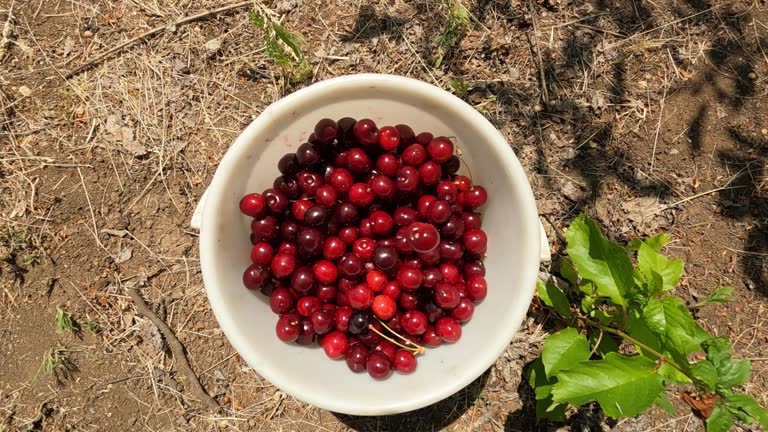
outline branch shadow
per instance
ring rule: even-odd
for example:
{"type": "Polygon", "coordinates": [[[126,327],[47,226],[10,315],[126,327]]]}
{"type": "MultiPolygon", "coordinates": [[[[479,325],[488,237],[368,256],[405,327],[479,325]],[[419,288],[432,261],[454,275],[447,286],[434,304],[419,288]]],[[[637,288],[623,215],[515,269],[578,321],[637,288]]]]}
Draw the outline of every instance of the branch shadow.
{"type": "Polygon", "coordinates": [[[334,413],[338,420],[354,430],[361,431],[429,431],[440,430],[451,424],[463,415],[477,401],[486,385],[490,374],[490,369],[466,387],[453,395],[434,404],[418,410],[402,414],[370,417],[362,416],[356,416],[334,413]]]}
{"type": "Polygon", "coordinates": [[[382,35],[394,40],[399,40],[403,37],[399,29],[401,27],[409,22],[411,18],[387,14],[379,14],[371,4],[366,3],[361,5],[358,11],[358,15],[355,22],[355,27],[340,38],[344,42],[365,41],[382,35]]]}

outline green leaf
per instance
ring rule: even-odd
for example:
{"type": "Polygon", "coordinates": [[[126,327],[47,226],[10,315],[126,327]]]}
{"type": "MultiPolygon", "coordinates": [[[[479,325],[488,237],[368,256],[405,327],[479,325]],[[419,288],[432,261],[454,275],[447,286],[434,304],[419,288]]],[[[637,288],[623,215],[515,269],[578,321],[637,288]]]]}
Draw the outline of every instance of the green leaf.
{"type": "Polygon", "coordinates": [[[625,249],[605,238],[596,224],[583,213],[573,221],[567,231],[567,253],[576,266],[579,275],[584,279],[592,281],[597,286],[597,292],[600,296],[609,297],[616,305],[626,305],[624,294],[634,286],[632,264],[625,249]]]}
{"type": "Polygon", "coordinates": [[[665,411],[669,413],[674,413],[675,409],[673,405],[666,396],[663,393],[658,396],[654,402],[654,404],[665,411]]]}
{"type": "Polygon", "coordinates": [[[664,307],[661,301],[651,298],[643,309],[642,319],[650,330],[658,334],[664,334],[666,331],[666,316],[664,312],[664,307]]]}
{"type": "Polygon", "coordinates": [[[731,394],[726,397],[725,404],[729,411],[738,417],[739,419],[748,423],[752,423],[756,422],[765,428],[768,428],[768,411],[759,405],[751,396],[744,394],[731,394]],[[738,413],[744,413],[749,417],[746,418],[738,413]]]}
{"type": "Polygon", "coordinates": [[[567,370],[560,371],[557,382],[552,389],[553,400],[558,403],[567,402],[577,407],[591,401],[596,400],[607,415],[613,418],[634,416],[649,408],[664,389],[661,376],[656,373],[654,361],[642,356],[625,356],[615,353],[609,353],[604,360],[585,361],[567,370]]]}
{"type": "Polygon", "coordinates": [[[657,252],[650,246],[644,242],[638,250],[637,261],[638,259],[638,267],[643,274],[650,280],[654,272],[659,274],[663,280],[663,284],[660,292],[666,292],[672,290],[677,284],[683,273],[683,261],[679,259],[677,260],[670,260],[657,252]]]}
{"type": "Polygon", "coordinates": [[[547,378],[541,356],[530,364],[528,382],[534,390],[536,397],[536,415],[541,418],[546,418],[557,421],[564,421],[566,404],[558,404],[554,407],[552,407],[554,403],[552,399],[551,391],[556,378],[547,378]]]}
{"type": "Polygon", "coordinates": [[[581,303],[581,308],[584,313],[591,313],[589,312],[593,309],[595,302],[595,298],[591,296],[587,295],[586,295],[582,298],[581,303]]]}
{"type": "Polygon", "coordinates": [[[257,13],[254,11],[249,11],[248,14],[249,19],[252,24],[257,27],[261,29],[264,29],[265,25],[265,18],[261,15],[257,13]]]}
{"type": "Polygon", "coordinates": [[[714,365],[708,360],[702,360],[692,365],[690,369],[693,376],[701,387],[708,392],[713,392],[718,382],[718,372],[714,365]]]}
{"type": "Polygon", "coordinates": [[[733,416],[726,408],[719,404],[713,410],[710,416],[706,421],[706,432],[728,432],[735,422],[733,416]]]}
{"type": "Polygon", "coordinates": [[[705,298],[696,304],[696,306],[703,306],[709,304],[721,304],[730,302],[731,300],[730,296],[734,290],[734,288],[729,286],[725,286],[716,289],[705,298]]]}
{"type": "Polygon", "coordinates": [[[711,336],[697,324],[690,313],[681,300],[675,297],[669,296],[664,298],[659,302],[663,308],[664,318],[666,322],[665,330],[659,333],[652,328],[650,329],[660,336],[665,347],[671,351],[686,355],[699,349],[701,343],[711,336]]]}
{"type": "Polygon", "coordinates": [[[573,262],[570,258],[566,257],[561,261],[559,270],[561,275],[569,282],[574,285],[578,285],[579,281],[579,277],[577,271],[573,262]]]}
{"type": "Polygon", "coordinates": [[[303,60],[304,57],[300,47],[298,46],[304,43],[303,37],[300,34],[287,31],[283,26],[276,22],[272,22],[272,26],[277,37],[285,43],[293,52],[297,60],[303,60]]]}
{"type": "MultiPolygon", "coordinates": [[[[649,347],[657,352],[662,352],[663,350],[658,336],[650,330],[640,317],[639,312],[633,309],[629,309],[627,315],[627,319],[625,325],[625,330],[632,338],[649,347]]],[[[644,355],[655,360],[656,358],[654,355],[647,352],[642,347],[635,345],[637,350],[644,355]]]]}
{"type": "Polygon", "coordinates": [[[563,318],[571,318],[572,316],[568,299],[561,289],[553,283],[549,282],[545,283],[539,279],[537,282],[537,290],[540,298],[546,305],[554,308],[563,318]]]}
{"type": "Polygon", "coordinates": [[[661,233],[656,235],[645,240],[634,239],[629,242],[626,247],[629,250],[637,251],[643,243],[651,248],[655,251],[659,250],[670,241],[670,237],[665,233],[661,233]]]}
{"type": "Polygon", "coordinates": [[[575,328],[569,327],[554,334],[548,337],[544,343],[542,354],[542,361],[547,377],[554,377],[560,370],[568,368],[589,358],[589,343],[584,335],[579,333],[575,328]]]}
{"type": "MultiPolygon", "coordinates": [[[[616,342],[611,335],[604,332],[599,344],[595,350],[600,356],[604,358],[608,353],[613,352],[618,352],[618,346],[616,342]]],[[[592,348],[595,344],[596,343],[600,333],[598,332],[593,332],[590,336],[589,341],[592,348]]]]}
{"type": "Polygon", "coordinates": [[[733,360],[729,359],[722,362],[720,364],[717,368],[719,379],[717,385],[718,389],[729,389],[732,387],[744,384],[748,380],[752,370],[751,363],[745,359],[733,360]]]}
{"type": "Polygon", "coordinates": [[[723,362],[731,358],[731,343],[728,337],[722,336],[715,338],[711,338],[701,343],[701,346],[707,355],[707,358],[717,367],[723,362]]]}
{"type": "Polygon", "coordinates": [[[536,401],[536,413],[537,417],[551,420],[561,422],[565,421],[565,412],[567,405],[565,404],[555,404],[550,397],[546,399],[540,399],[536,401]]]}
{"type": "MultiPolygon", "coordinates": [[[[674,367],[670,365],[666,362],[663,362],[658,368],[658,372],[664,379],[665,383],[690,384],[692,383],[691,379],[683,373],[674,367]]],[[[675,359],[670,353],[666,352],[662,354],[667,358],[671,358],[677,362],[681,359],[675,359]]],[[[685,363],[680,362],[678,363],[682,363],[682,368],[686,371],[685,363]]]]}

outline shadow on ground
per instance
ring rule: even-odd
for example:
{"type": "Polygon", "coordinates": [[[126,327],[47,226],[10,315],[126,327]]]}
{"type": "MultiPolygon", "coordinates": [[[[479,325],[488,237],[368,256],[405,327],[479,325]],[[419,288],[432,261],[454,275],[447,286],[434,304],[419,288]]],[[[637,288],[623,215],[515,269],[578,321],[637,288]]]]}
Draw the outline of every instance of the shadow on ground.
{"type": "Polygon", "coordinates": [[[354,430],[363,431],[431,431],[440,430],[451,424],[459,418],[471,407],[480,396],[486,385],[490,371],[486,372],[466,387],[455,394],[439,402],[419,410],[396,415],[368,417],[362,416],[352,416],[334,413],[337,418],[346,425],[354,430]]]}

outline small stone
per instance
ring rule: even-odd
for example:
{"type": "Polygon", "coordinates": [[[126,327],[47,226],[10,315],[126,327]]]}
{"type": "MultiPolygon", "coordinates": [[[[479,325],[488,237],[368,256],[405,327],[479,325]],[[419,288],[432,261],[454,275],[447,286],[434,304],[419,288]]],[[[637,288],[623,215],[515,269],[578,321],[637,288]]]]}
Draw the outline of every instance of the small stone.
{"type": "Polygon", "coordinates": [[[93,31],[89,30],[85,30],[82,35],[85,38],[92,38],[94,35],[93,31]]]}
{"type": "Polygon", "coordinates": [[[753,72],[751,72],[748,74],[748,78],[750,78],[752,80],[757,80],[757,74],[753,72]]]}
{"type": "Polygon", "coordinates": [[[18,89],[19,93],[23,96],[26,97],[31,95],[32,91],[29,87],[25,86],[20,86],[18,89]]]}
{"type": "Polygon", "coordinates": [[[765,128],[761,130],[761,134],[765,136],[766,135],[768,135],[768,129],[765,129],[765,128]]]}

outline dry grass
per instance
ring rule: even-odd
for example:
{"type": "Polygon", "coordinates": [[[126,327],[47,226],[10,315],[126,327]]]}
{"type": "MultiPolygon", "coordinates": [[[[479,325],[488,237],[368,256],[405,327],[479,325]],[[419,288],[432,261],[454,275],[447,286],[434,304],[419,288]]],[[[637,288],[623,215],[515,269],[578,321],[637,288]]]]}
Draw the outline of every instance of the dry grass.
{"type": "MultiPolygon", "coordinates": [[[[287,29],[303,34],[312,71],[306,81],[294,84],[265,52],[264,39],[243,12],[184,25],[127,48],[69,80],[61,78],[71,69],[152,28],[228,3],[154,0],[34,2],[13,5],[14,28],[6,60],[0,66],[0,259],[13,250],[21,268],[31,256],[43,268],[70,256],[78,269],[61,270],[53,298],[70,302],[81,321],[98,323],[101,330],[93,345],[97,358],[121,358],[124,375],[93,380],[92,390],[118,385],[137,413],[136,426],[151,430],[435,430],[517,430],[532,419],[506,417],[524,407],[518,387],[522,365],[534,355],[543,333],[532,321],[484,380],[431,410],[411,415],[366,419],[338,417],[291,399],[252,372],[225,342],[205,301],[196,250],[197,238],[186,227],[195,205],[227,147],[247,123],[273,101],[305,84],[345,73],[384,72],[416,77],[456,92],[495,123],[507,137],[530,175],[541,202],[557,195],[556,225],[568,220],[581,205],[558,194],[569,181],[590,193],[637,194],[644,185],[672,184],[676,196],[663,202],[670,205],[700,193],[668,173],[668,150],[686,130],[668,130],[678,113],[670,102],[685,86],[700,86],[707,97],[734,90],[699,81],[707,69],[733,80],[739,62],[730,58],[723,61],[712,51],[756,46],[767,27],[757,1],[719,2],[696,10],[695,2],[624,2],[623,7],[608,9],[595,2],[441,1],[350,3],[277,1],[266,5],[287,29]],[[227,411],[219,417],[195,409],[154,325],[136,316],[123,285],[136,286],[186,345],[191,365],[227,411]],[[632,155],[631,144],[648,135],[654,150],[639,154],[636,177],[630,181],[615,174],[632,155]],[[749,17],[742,34],[733,30],[732,21],[749,17]],[[467,17],[449,13],[458,4],[467,8],[467,17]],[[579,159],[590,152],[599,153],[599,159],[579,159]],[[19,92],[22,84],[32,91],[28,96],[19,92]],[[128,248],[133,257],[118,262],[128,248]],[[12,238],[25,237],[22,247],[12,238]]],[[[0,397],[0,409],[14,426],[35,417],[39,404],[30,385],[0,397]]],[[[739,332],[736,350],[758,359],[765,299],[753,302],[755,321],[734,323],[739,332]]],[[[33,300],[17,280],[3,285],[0,317],[12,317],[21,303],[33,300]]],[[[695,425],[689,416],[651,422],[648,418],[621,423],[622,430],[674,430],[695,425]]],[[[697,166],[697,177],[731,176],[711,161],[697,166]]],[[[768,56],[749,47],[753,68],[767,69],[768,56]]],[[[8,5],[0,4],[0,21],[8,20],[8,5]]],[[[763,375],[765,362],[755,364],[756,375],[763,375]]],[[[3,264],[0,283],[6,279],[8,265],[3,264]]],[[[764,72],[755,85],[764,88],[764,72]]]]}

